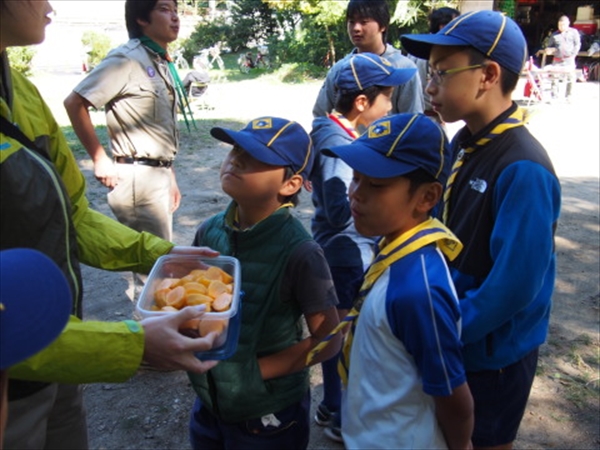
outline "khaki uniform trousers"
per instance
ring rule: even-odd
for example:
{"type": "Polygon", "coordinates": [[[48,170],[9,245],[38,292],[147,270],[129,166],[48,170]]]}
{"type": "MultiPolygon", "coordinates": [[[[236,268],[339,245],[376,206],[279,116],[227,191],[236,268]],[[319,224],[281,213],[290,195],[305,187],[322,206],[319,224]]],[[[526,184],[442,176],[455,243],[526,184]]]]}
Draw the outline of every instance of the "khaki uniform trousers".
{"type": "Polygon", "coordinates": [[[83,402],[82,386],[53,383],[34,394],[8,403],[8,419],[4,439],[4,450],[52,449],[61,450],[88,450],[88,440],[86,414],[83,402]]]}

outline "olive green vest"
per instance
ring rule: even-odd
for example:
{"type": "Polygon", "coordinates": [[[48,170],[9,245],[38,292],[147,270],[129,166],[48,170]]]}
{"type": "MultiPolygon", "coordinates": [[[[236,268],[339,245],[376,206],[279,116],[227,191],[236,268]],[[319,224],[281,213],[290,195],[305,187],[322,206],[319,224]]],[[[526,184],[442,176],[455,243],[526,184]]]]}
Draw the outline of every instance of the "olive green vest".
{"type": "Polygon", "coordinates": [[[202,226],[204,233],[198,244],[208,246],[226,255],[234,256],[240,260],[243,292],[240,311],[242,323],[237,351],[231,358],[221,362],[205,375],[188,374],[194,388],[204,405],[217,417],[226,422],[239,422],[277,412],[301,400],[308,388],[308,370],[274,379],[264,381],[261,376],[257,359],[289,347],[302,339],[301,312],[298,303],[284,302],[280,299],[280,285],[289,257],[297,246],[311,237],[300,222],[290,214],[289,208],[282,208],[250,229],[243,231],[236,231],[230,227],[235,209],[233,202],[224,212],[213,217],[202,226]]]}

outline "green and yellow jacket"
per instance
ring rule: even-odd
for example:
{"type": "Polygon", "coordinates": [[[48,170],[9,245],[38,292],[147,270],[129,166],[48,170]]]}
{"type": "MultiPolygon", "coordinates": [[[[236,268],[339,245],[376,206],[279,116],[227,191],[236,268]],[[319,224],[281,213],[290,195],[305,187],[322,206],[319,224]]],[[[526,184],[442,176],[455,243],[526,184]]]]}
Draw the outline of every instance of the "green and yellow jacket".
{"type": "MultiPolygon", "coordinates": [[[[134,374],[141,360],[144,343],[143,329],[139,324],[129,321],[110,323],[81,321],[82,288],[80,262],[96,268],[117,271],[133,271],[147,273],[157,258],[171,251],[173,244],[146,233],[139,233],[91,209],[85,195],[86,187],[84,178],[62,132],[35,86],[18,73],[10,70],[6,58],[2,53],[0,115],[17,126],[35,145],[35,149],[7,136],[3,131],[0,135],[0,209],[1,213],[0,249],[23,247],[37,249],[52,258],[63,271],[70,284],[73,301],[72,318],[61,336],[45,350],[11,369],[9,399],[21,398],[41,389],[46,384],[21,381],[28,380],[69,383],[106,382],[124,381],[134,374]]],[[[31,268],[32,282],[35,282],[35,268],[31,268]]]]}

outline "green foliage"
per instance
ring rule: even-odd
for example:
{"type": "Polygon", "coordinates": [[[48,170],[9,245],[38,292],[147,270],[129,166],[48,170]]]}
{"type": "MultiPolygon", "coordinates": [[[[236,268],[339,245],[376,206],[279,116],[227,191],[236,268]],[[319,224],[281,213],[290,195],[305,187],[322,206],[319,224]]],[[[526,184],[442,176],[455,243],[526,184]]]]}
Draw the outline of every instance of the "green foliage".
{"type": "Polygon", "coordinates": [[[90,69],[98,65],[105,57],[111,49],[111,42],[109,37],[95,31],[85,31],[82,37],[81,41],[88,55],[88,65],[90,69]]]}
{"type": "MultiPolygon", "coordinates": [[[[235,53],[239,53],[246,48],[253,48],[259,44],[268,44],[270,60],[285,63],[294,63],[328,67],[349,52],[352,47],[347,35],[345,16],[348,0],[237,0],[234,4],[230,2],[216,1],[216,7],[222,11],[226,10],[229,14],[217,14],[214,18],[207,14],[186,43],[184,54],[189,61],[200,49],[209,47],[221,41],[235,53]]],[[[401,34],[428,32],[427,17],[431,10],[444,6],[457,7],[459,0],[388,0],[392,14],[392,23],[388,31],[388,42],[398,48],[401,34]]],[[[194,3],[199,10],[208,11],[208,2],[196,2],[189,0],[185,3],[194,3]]]]}
{"type": "Polygon", "coordinates": [[[25,76],[31,75],[31,63],[33,58],[35,54],[35,50],[31,47],[7,47],[7,52],[9,63],[11,67],[25,76]]]}
{"type": "Polygon", "coordinates": [[[276,74],[278,79],[282,82],[292,84],[302,83],[308,80],[317,80],[325,77],[327,69],[322,66],[319,66],[307,63],[287,63],[289,64],[284,64],[278,69],[276,74]]]}
{"type": "Polygon", "coordinates": [[[301,27],[289,28],[281,35],[269,40],[269,47],[272,55],[276,55],[282,63],[290,62],[310,64],[323,67],[330,67],[335,61],[351,50],[351,44],[346,36],[345,25],[341,24],[335,24],[326,28],[319,24],[315,15],[303,16],[301,27]]]}
{"type": "Polygon", "coordinates": [[[431,11],[442,7],[450,7],[458,10],[460,5],[461,0],[398,0],[393,8],[391,5],[392,16],[390,28],[388,34],[388,42],[398,48],[401,48],[400,41],[400,37],[404,34],[427,33],[429,29],[428,18],[431,11]]]}
{"type": "Polygon", "coordinates": [[[202,49],[210,47],[220,42],[226,42],[228,46],[236,51],[246,43],[239,43],[240,39],[235,36],[231,25],[227,24],[223,18],[218,18],[213,21],[202,21],[196,28],[189,38],[183,42],[184,57],[189,61],[192,61],[194,56],[202,49]]]}

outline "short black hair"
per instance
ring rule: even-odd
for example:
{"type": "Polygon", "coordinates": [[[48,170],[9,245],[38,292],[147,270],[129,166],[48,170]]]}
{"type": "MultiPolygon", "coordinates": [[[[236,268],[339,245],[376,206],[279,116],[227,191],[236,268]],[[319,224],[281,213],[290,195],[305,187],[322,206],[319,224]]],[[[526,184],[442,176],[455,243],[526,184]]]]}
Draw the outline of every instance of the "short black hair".
{"type": "MultiPolygon", "coordinates": [[[[126,0],[125,7],[125,18],[127,31],[130,39],[142,37],[143,33],[141,26],[136,22],[139,20],[150,21],[150,13],[155,7],[158,0],[126,0]]],[[[176,8],[177,6],[177,0],[172,0],[176,8]]]]}
{"type": "MultiPolygon", "coordinates": [[[[520,75],[506,69],[504,66],[500,65],[502,69],[500,79],[500,84],[503,94],[506,95],[512,93],[515,89],[519,80],[520,75]]],[[[469,58],[469,64],[472,65],[484,64],[493,60],[473,47],[468,46],[466,48],[470,55],[469,58]]]]}
{"type": "MultiPolygon", "coordinates": [[[[437,183],[442,184],[435,177],[424,170],[419,168],[402,176],[410,181],[408,193],[412,197],[421,186],[427,184],[437,183]]],[[[436,209],[436,205],[427,212],[430,214],[436,209]]],[[[439,199],[438,202],[439,205],[439,199]]]]}
{"type": "Polygon", "coordinates": [[[446,25],[456,17],[460,15],[459,11],[453,8],[447,7],[443,7],[436,9],[432,10],[428,17],[429,23],[429,31],[434,34],[438,32],[440,28],[446,25]]]}
{"type": "Polygon", "coordinates": [[[364,18],[370,18],[376,21],[380,27],[380,28],[385,27],[382,37],[384,45],[387,40],[387,34],[391,18],[387,0],[350,0],[347,7],[346,14],[346,22],[356,16],[364,18]]]}
{"type": "Polygon", "coordinates": [[[389,87],[377,86],[371,86],[366,89],[348,92],[349,91],[337,91],[336,93],[334,106],[335,110],[343,115],[347,115],[352,109],[356,98],[363,93],[371,106],[379,94],[389,87]]]}
{"type": "Polygon", "coordinates": [[[419,168],[402,176],[408,179],[410,183],[409,190],[409,195],[413,195],[417,190],[421,186],[425,184],[430,183],[439,182],[436,178],[424,170],[419,168]]]}

